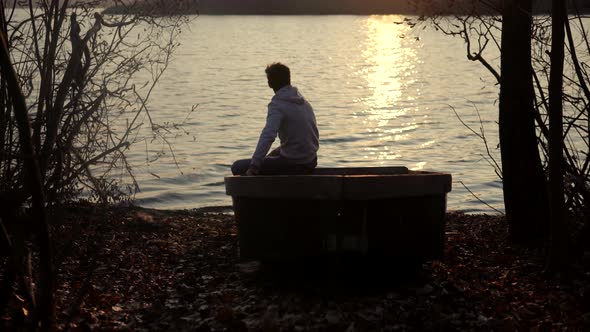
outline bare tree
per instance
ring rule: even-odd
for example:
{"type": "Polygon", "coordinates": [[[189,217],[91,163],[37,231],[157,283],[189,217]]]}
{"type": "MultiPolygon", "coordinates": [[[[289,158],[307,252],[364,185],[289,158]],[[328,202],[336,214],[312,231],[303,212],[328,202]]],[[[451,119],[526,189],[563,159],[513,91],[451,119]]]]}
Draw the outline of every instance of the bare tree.
{"type": "Polygon", "coordinates": [[[566,2],[558,0],[552,0],[552,37],[550,61],[549,104],[549,167],[550,223],[550,254],[548,262],[548,270],[560,270],[567,258],[567,231],[565,226],[564,201],[563,122],[563,86],[565,35],[565,23],[567,19],[566,2]]]}
{"type": "Polygon", "coordinates": [[[105,203],[123,199],[138,186],[125,154],[130,145],[142,139],[140,133],[146,126],[150,139],[166,140],[167,128],[152,121],[149,104],[151,94],[167,67],[174,51],[178,46],[177,38],[187,16],[161,16],[155,9],[149,12],[135,11],[131,14],[108,16],[101,14],[99,7],[108,1],[28,0],[9,2],[1,0],[2,8],[0,15],[1,56],[0,97],[0,206],[10,206],[0,213],[2,256],[0,272],[5,283],[0,286],[0,312],[5,313],[16,297],[24,299],[21,310],[11,311],[14,320],[32,328],[39,325],[50,330],[53,320],[52,298],[54,262],[51,255],[51,236],[44,209],[51,210],[66,201],[79,198],[82,193],[88,199],[105,203]],[[30,206],[35,213],[24,210],[30,206]]]}
{"type": "MultiPolygon", "coordinates": [[[[149,99],[153,89],[166,69],[174,50],[178,45],[176,40],[185,17],[162,17],[141,13],[105,17],[94,9],[103,2],[96,0],[70,5],[68,1],[39,1],[35,7],[29,0],[25,8],[5,8],[4,29],[9,36],[8,45],[12,57],[32,115],[34,149],[39,153],[41,172],[49,203],[78,196],[85,188],[87,195],[102,201],[116,200],[125,193],[112,176],[112,170],[123,168],[131,180],[131,192],[136,185],[124,152],[135,142],[138,129],[144,126],[162,136],[163,127],[153,122],[149,109],[149,99]]],[[[11,119],[4,114],[0,129],[2,141],[0,167],[3,172],[3,179],[13,179],[1,183],[0,192],[17,192],[22,189],[22,177],[26,175],[19,172],[18,141],[9,126],[11,119]]]]}
{"type": "Polygon", "coordinates": [[[500,98],[499,115],[500,145],[502,159],[504,198],[507,219],[509,224],[512,241],[516,243],[539,245],[546,239],[548,220],[548,199],[547,186],[536,138],[535,121],[535,99],[533,81],[533,71],[531,59],[532,38],[532,0],[505,0],[503,3],[502,18],[501,65],[500,98]]]}
{"type": "MultiPolygon", "coordinates": [[[[18,78],[11,61],[4,33],[0,31],[0,69],[7,91],[11,96],[11,102],[23,154],[27,156],[24,160],[24,166],[28,175],[25,185],[26,191],[32,198],[33,218],[31,224],[32,233],[36,236],[40,251],[39,281],[39,300],[32,302],[37,304],[34,319],[40,321],[42,327],[47,331],[53,323],[53,280],[54,280],[49,232],[45,207],[45,199],[41,179],[40,169],[31,138],[31,127],[29,121],[25,99],[18,83],[18,78]]],[[[8,264],[16,270],[19,270],[19,254],[14,252],[8,264]]],[[[5,242],[12,247],[12,240],[4,227],[2,227],[5,242]]],[[[29,294],[31,301],[35,299],[34,294],[29,294]]],[[[20,251],[24,248],[11,248],[15,251],[20,251]]],[[[8,295],[7,291],[3,290],[2,295],[8,295]]],[[[15,280],[9,276],[8,280],[15,280]]],[[[32,291],[32,280],[30,288],[32,291]]]]}
{"type": "MultiPolygon", "coordinates": [[[[482,15],[477,12],[467,15],[453,17],[432,15],[429,22],[448,35],[461,37],[465,42],[468,60],[481,62],[500,83],[500,130],[502,135],[502,126],[508,123],[508,132],[525,131],[530,138],[530,125],[523,126],[520,121],[502,121],[503,117],[511,118],[517,114],[534,118],[536,137],[536,146],[529,141],[525,148],[516,136],[501,145],[504,188],[507,215],[513,239],[543,235],[539,238],[547,240],[551,236],[563,237],[553,233],[561,229],[577,244],[583,245],[580,235],[590,234],[590,119],[589,113],[590,95],[588,69],[590,45],[584,19],[588,16],[578,11],[578,1],[569,1],[571,16],[564,18],[565,40],[559,38],[561,23],[557,20],[565,9],[552,8],[553,20],[546,11],[534,16],[530,1],[506,0],[500,6],[498,1],[472,0],[479,5],[496,9],[496,15],[482,15]],[[519,190],[515,191],[507,176],[505,149],[518,162],[530,163],[534,154],[541,153],[542,178],[538,178],[538,162],[520,169],[514,176],[535,176],[531,187],[521,182],[519,190]],[[543,198],[536,204],[523,204],[520,200],[535,202],[529,197],[547,196],[550,191],[554,199],[562,196],[556,191],[559,187],[563,188],[564,201],[564,213],[558,212],[559,203],[551,209],[561,218],[560,228],[555,223],[551,229],[547,225],[540,227],[546,219],[538,213],[549,215],[547,199],[543,198]],[[559,61],[559,43],[565,47],[562,75],[563,86],[561,98],[558,93],[559,61]],[[507,89],[517,89],[512,99],[527,103],[514,108],[503,102],[502,90],[509,96],[507,89]],[[558,165],[551,177],[549,164],[559,165],[559,154],[563,159],[563,171],[558,165]],[[501,54],[501,64],[487,61],[496,54],[501,54]],[[563,102],[562,125],[558,121],[559,113],[558,102],[563,102]],[[523,81],[516,85],[513,75],[521,75],[523,81]],[[522,213],[514,214],[510,207],[516,206],[522,213]],[[559,184],[559,172],[564,172],[563,183],[559,184]],[[531,96],[529,85],[532,79],[534,89],[531,96]],[[556,137],[561,137],[561,145],[557,146],[556,137]],[[553,180],[550,190],[549,181],[550,176],[553,180]],[[520,92],[518,86],[527,88],[520,92]],[[527,197],[513,200],[522,195],[527,197]],[[521,36],[518,42],[515,36],[521,36]],[[557,135],[562,129],[562,136],[557,135]]],[[[560,6],[565,5],[564,1],[558,1],[560,6]]],[[[454,1],[446,1],[447,6],[454,1]]]]}
{"type": "Polygon", "coordinates": [[[538,149],[535,122],[535,98],[532,61],[530,56],[532,47],[532,0],[484,1],[474,0],[469,2],[460,2],[460,5],[470,7],[460,10],[471,14],[452,17],[433,15],[432,20],[435,27],[448,35],[461,37],[465,42],[467,59],[479,62],[493,75],[500,87],[499,110],[499,131],[501,159],[503,188],[506,216],[509,224],[511,240],[517,244],[541,245],[546,237],[548,221],[546,180],[541,157],[538,149]],[[489,61],[486,55],[492,48],[500,55],[500,66],[489,61]],[[482,9],[492,12],[496,11],[496,15],[480,15],[482,9]]]}

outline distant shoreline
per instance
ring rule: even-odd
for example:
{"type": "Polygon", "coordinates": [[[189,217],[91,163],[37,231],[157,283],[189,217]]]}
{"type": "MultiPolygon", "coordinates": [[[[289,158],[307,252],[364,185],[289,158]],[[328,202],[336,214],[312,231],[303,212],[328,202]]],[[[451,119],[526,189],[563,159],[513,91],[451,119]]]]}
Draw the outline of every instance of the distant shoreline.
{"type": "MultiPolygon", "coordinates": [[[[115,5],[105,8],[102,13],[113,15],[136,14],[142,13],[162,16],[171,15],[210,15],[214,16],[235,15],[255,16],[278,15],[294,16],[303,15],[313,16],[336,15],[404,15],[427,16],[458,16],[471,15],[496,16],[501,14],[501,0],[493,0],[486,2],[470,2],[473,0],[431,0],[426,3],[417,1],[349,0],[301,0],[290,2],[282,2],[274,0],[198,0],[175,2],[169,2],[162,0],[147,0],[129,6],[121,5],[115,5]]],[[[533,4],[533,15],[547,15],[551,13],[551,0],[539,0],[533,4]]],[[[570,15],[576,14],[575,9],[581,14],[590,14],[590,3],[586,0],[574,0],[575,6],[568,7],[570,15]]],[[[8,1],[7,5],[11,6],[12,1],[8,1]]],[[[18,3],[15,7],[21,7],[18,3]]]]}
{"type": "Polygon", "coordinates": [[[479,4],[473,5],[469,1],[455,0],[452,5],[443,0],[435,0],[427,6],[418,2],[404,1],[358,0],[300,0],[291,2],[271,0],[198,0],[194,2],[183,2],[179,5],[158,1],[139,3],[130,7],[119,5],[110,7],[105,10],[105,14],[126,14],[142,12],[163,15],[202,14],[203,15],[385,15],[389,14],[396,15],[428,15],[435,14],[450,15],[454,14],[458,15],[471,13],[494,14],[498,12],[495,8],[479,4]]]}
{"type": "MultiPolygon", "coordinates": [[[[427,13],[423,12],[409,10],[387,11],[371,11],[367,10],[363,11],[296,11],[274,10],[261,9],[259,10],[240,10],[236,9],[220,10],[212,10],[192,8],[186,8],[182,10],[173,9],[157,10],[152,8],[138,7],[133,7],[113,6],[105,9],[102,13],[108,15],[125,15],[143,13],[161,16],[188,15],[225,16],[358,16],[381,15],[429,16],[462,16],[469,15],[492,16],[498,16],[502,14],[497,11],[480,11],[476,12],[470,11],[447,11],[431,12],[427,13]]],[[[550,10],[536,10],[533,15],[550,15],[550,10]]],[[[590,8],[584,8],[580,10],[579,14],[590,14],[590,8]]],[[[570,16],[577,13],[569,12],[570,16]]]]}

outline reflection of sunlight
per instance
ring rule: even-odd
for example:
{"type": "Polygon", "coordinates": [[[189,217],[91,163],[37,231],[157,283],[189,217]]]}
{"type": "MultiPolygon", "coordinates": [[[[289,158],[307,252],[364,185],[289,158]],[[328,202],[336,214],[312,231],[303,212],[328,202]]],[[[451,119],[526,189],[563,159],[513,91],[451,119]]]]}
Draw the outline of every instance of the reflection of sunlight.
{"type": "Polygon", "coordinates": [[[363,54],[366,59],[367,67],[362,70],[362,74],[366,75],[368,82],[368,87],[373,93],[364,102],[370,109],[373,120],[392,119],[406,112],[396,107],[396,103],[402,96],[402,88],[403,80],[412,79],[404,76],[414,67],[415,50],[402,46],[402,37],[410,28],[406,25],[392,23],[400,19],[393,16],[372,16],[367,19],[368,38],[366,48],[363,54]]]}
{"type": "Polygon", "coordinates": [[[431,140],[427,142],[426,142],[421,145],[421,148],[426,148],[434,144],[435,143],[437,142],[435,140],[431,140]]]}
{"type": "Polygon", "coordinates": [[[368,132],[376,135],[378,140],[384,145],[377,151],[368,151],[368,158],[385,161],[401,158],[399,154],[387,148],[387,143],[411,139],[408,133],[419,128],[418,123],[399,123],[395,120],[407,113],[407,109],[401,101],[414,100],[416,95],[406,96],[404,91],[408,83],[412,83],[412,73],[415,69],[416,57],[415,48],[406,46],[402,37],[408,34],[411,28],[407,25],[393,23],[404,19],[396,16],[371,16],[366,20],[367,38],[363,53],[365,60],[365,66],[356,73],[366,78],[368,95],[360,100],[365,106],[363,121],[364,121],[368,132]]]}
{"type": "Polygon", "coordinates": [[[410,169],[415,171],[419,170],[423,170],[425,165],[426,165],[426,162],[419,162],[418,164],[417,162],[415,166],[410,168],[410,169]]]}
{"type": "Polygon", "coordinates": [[[384,130],[381,130],[386,133],[402,133],[407,131],[411,131],[419,128],[419,126],[415,123],[412,124],[404,127],[384,130]]]}

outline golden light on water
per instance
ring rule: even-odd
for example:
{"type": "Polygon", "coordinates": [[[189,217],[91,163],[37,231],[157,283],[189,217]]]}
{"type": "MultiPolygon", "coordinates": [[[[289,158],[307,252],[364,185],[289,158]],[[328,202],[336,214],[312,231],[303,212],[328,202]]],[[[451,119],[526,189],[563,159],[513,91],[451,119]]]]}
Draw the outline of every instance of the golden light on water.
{"type": "Polygon", "coordinates": [[[402,48],[401,41],[405,34],[409,28],[407,25],[393,23],[402,20],[399,16],[372,16],[367,19],[367,36],[368,34],[367,47],[363,53],[368,66],[367,73],[368,88],[374,93],[365,101],[375,115],[375,117],[379,117],[383,115],[387,118],[397,115],[394,108],[396,101],[400,99],[401,95],[401,81],[406,64],[401,63],[405,61],[403,53],[409,51],[402,48]]]}
{"type": "MultiPolygon", "coordinates": [[[[407,113],[407,109],[401,105],[401,100],[414,100],[415,96],[404,95],[404,86],[412,82],[412,73],[416,65],[416,56],[414,47],[403,46],[404,38],[414,38],[406,36],[411,33],[410,28],[403,18],[398,16],[371,16],[366,20],[367,39],[363,53],[366,65],[362,70],[360,74],[366,77],[368,89],[371,93],[361,101],[365,106],[365,123],[368,131],[376,135],[379,141],[383,143],[382,147],[375,149],[365,149],[367,153],[366,158],[380,160],[383,165],[391,161],[403,157],[395,151],[394,143],[410,139],[410,132],[415,131],[420,126],[414,121],[401,123],[399,117],[407,113]]],[[[417,163],[415,168],[422,169],[426,163],[417,163]]]]}
{"type": "Polygon", "coordinates": [[[425,165],[426,165],[426,162],[418,162],[414,167],[410,167],[410,169],[415,171],[419,170],[423,170],[425,165]]]}

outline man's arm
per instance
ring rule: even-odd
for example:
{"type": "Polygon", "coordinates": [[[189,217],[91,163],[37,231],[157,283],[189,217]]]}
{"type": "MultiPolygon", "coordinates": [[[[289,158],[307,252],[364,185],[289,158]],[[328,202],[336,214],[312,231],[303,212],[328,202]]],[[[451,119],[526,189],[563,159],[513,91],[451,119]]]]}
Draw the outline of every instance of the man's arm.
{"type": "Polygon", "coordinates": [[[269,106],[269,108],[265,126],[261,133],[256,149],[252,157],[249,173],[255,173],[250,175],[255,175],[260,167],[272,144],[276,138],[278,131],[280,127],[283,116],[281,112],[276,109],[269,106]]]}
{"type": "MultiPolygon", "coordinates": [[[[259,174],[259,169],[256,167],[254,167],[250,166],[246,173],[247,176],[254,176],[259,174]]],[[[280,147],[277,147],[268,154],[268,156],[272,157],[281,155],[280,154],[280,147]]]]}
{"type": "Polygon", "coordinates": [[[280,155],[280,151],[281,151],[280,147],[278,147],[274,149],[267,155],[270,156],[278,156],[280,155]]]}

